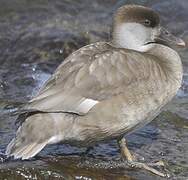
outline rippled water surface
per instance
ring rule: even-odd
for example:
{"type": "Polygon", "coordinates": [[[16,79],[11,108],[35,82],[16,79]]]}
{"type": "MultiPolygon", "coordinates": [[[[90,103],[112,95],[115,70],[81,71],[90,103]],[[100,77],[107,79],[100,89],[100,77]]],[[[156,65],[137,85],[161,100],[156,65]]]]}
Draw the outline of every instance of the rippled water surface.
{"type": "MultiPolygon", "coordinates": [[[[130,169],[121,162],[118,147],[115,141],[111,141],[105,144],[97,144],[87,155],[83,156],[84,148],[81,149],[61,144],[48,146],[34,159],[27,161],[15,161],[5,160],[4,152],[7,144],[14,135],[16,128],[14,124],[16,118],[13,114],[21,103],[27,102],[38,90],[50,76],[58,65],[73,51],[89,43],[101,40],[108,40],[110,37],[110,28],[112,12],[118,7],[129,2],[150,6],[160,13],[163,24],[175,34],[183,38],[188,44],[188,0],[183,0],[179,1],[175,0],[134,0],[130,1],[122,0],[95,0],[91,1],[87,0],[35,0],[31,1],[27,0],[1,0],[0,5],[0,119],[0,179],[86,179],[152,179],[163,179],[143,171],[130,169]]],[[[172,102],[168,104],[165,110],[151,123],[139,131],[127,136],[129,147],[141,161],[152,162],[160,160],[164,160],[167,170],[171,175],[171,179],[175,179],[184,180],[188,179],[188,51],[186,47],[185,49],[178,49],[183,61],[184,69],[184,79],[182,87],[172,102]]]]}

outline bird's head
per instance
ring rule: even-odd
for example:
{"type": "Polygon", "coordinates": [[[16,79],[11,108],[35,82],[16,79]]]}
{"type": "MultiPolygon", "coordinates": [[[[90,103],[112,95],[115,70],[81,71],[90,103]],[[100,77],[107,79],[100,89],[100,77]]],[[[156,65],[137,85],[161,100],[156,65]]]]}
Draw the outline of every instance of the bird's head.
{"type": "Polygon", "coordinates": [[[181,46],[185,46],[185,44],[183,40],[173,35],[167,30],[160,25],[160,19],[158,14],[150,8],[145,7],[137,5],[127,5],[120,7],[117,11],[114,16],[113,29],[113,42],[120,47],[124,48],[131,49],[142,52],[147,52],[147,50],[156,44],[161,44],[166,46],[177,45],[181,46]]]}

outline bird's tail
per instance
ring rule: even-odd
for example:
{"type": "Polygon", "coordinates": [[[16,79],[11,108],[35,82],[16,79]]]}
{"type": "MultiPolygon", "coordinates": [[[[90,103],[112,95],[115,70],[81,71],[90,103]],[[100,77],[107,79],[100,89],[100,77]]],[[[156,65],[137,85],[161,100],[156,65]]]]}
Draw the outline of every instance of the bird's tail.
{"type": "Polygon", "coordinates": [[[46,145],[50,143],[51,139],[54,139],[55,136],[56,138],[57,128],[54,123],[54,119],[52,117],[50,113],[38,113],[40,114],[35,114],[27,118],[18,129],[16,133],[16,137],[11,140],[6,149],[6,155],[8,156],[12,156],[16,159],[20,158],[23,159],[28,159],[34,156],[42,150],[46,145]]]}
{"type": "Polygon", "coordinates": [[[12,156],[16,159],[19,159],[20,158],[24,160],[24,159],[28,159],[35,156],[38,153],[44,148],[47,143],[48,142],[38,143],[34,142],[29,144],[23,144],[21,145],[16,138],[13,138],[9,144],[8,145],[6,151],[6,155],[8,156],[12,156]]]}

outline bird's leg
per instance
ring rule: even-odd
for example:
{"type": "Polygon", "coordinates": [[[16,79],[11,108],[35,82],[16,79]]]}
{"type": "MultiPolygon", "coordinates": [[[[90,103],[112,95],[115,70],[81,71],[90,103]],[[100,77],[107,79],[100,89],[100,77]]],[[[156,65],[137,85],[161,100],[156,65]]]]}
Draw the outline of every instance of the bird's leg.
{"type": "MultiPolygon", "coordinates": [[[[160,172],[153,168],[148,166],[147,164],[138,162],[136,161],[133,155],[132,156],[128,148],[126,143],[126,139],[124,138],[123,138],[118,141],[118,142],[121,152],[122,157],[128,161],[128,165],[132,167],[133,168],[145,169],[146,170],[153,173],[154,174],[158,175],[162,177],[166,177],[169,176],[165,174],[160,172]]],[[[156,163],[157,166],[161,165],[158,162],[158,164],[156,163]]],[[[153,164],[152,164],[153,166],[155,165],[153,164]]]]}
{"type": "Polygon", "coordinates": [[[135,159],[131,153],[130,152],[127,146],[126,140],[127,139],[123,138],[119,140],[118,143],[120,148],[121,154],[123,158],[124,159],[125,159],[129,162],[133,162],[135,159]]]}

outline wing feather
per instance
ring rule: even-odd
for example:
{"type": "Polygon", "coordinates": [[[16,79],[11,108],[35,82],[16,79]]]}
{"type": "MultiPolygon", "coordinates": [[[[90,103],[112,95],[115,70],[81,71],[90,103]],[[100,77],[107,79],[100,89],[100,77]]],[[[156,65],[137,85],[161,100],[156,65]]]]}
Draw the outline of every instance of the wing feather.
{"type": "Polygon", "coordinates": [[[144,80],[148,78],[150,73],[145,67],[151,65],[150,59],[147,55],[143,56],[141,53],[134,51],[122,49],[118,49],[110,45],[111,44],[101,42],[95,44],[89,45],[80,49],[71,55],[60,65],[52,76],[47,82],[36,97],[31,100],[27,108],[36,109],[41,111],[54,112],[60,111],[65,112],[71,112],[81,114],[86,114],[96,104],[100,102],[111,98],[126,91],[126,90],[133,82],[144,80]],[[145,69],[143,73],[144,67],[145,69]]]}

